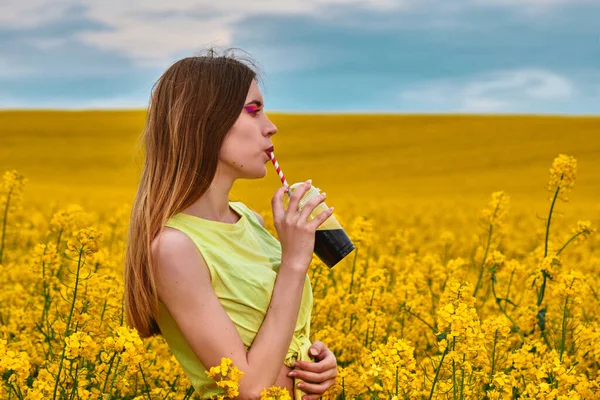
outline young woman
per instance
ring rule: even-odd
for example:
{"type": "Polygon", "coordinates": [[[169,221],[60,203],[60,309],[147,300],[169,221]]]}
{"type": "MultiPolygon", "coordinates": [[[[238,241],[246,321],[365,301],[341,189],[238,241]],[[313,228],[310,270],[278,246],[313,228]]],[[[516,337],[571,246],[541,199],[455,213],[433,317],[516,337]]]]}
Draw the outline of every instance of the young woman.
{"type": "Polygon", "coordinates": [[[236,179],[258,179],[265,176],[273,145],[271,138],[278,130],[263,111],[264,100],[257,83],[258,74],[252,65],[230,55],[216,56],[212,50],[208,55],[184,58],[168,68],[153,87],[143,139],[145,147],[145,161],[131,216],[125,266],[125,306],[127,321],[144,338],[161,333],[201,399],[224,393],[203,371],[220,364],[221,357],[229,357],[244,374],[239,385],[239,399],[258,399],[262,390],[273,385],[286,387],[294,399],[318,399],[334,382],[338,367],[333,353],[320,342],[309,342],[312,291],[307,271],[312,257],[316,228],[333,213],[327,209],[310,222],[307,217],[325,197],[313,198],[298,212],[299,200],[310,186],[310,181],[292,194],[287,211],[283,206],[284,187],[277,190],[271,201],[274,223],[279,241],[266,230],[262,218],[243,203],[229,201],[229,193],[236,179]],[[316,350],[314,357],[308,350],[316,350]]]}

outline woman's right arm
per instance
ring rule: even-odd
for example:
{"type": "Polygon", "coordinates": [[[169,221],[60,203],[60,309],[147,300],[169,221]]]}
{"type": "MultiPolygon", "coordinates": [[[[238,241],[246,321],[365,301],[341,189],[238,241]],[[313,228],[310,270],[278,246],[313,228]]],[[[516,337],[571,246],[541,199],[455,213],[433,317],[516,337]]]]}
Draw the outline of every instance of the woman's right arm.
{"type": "MultiPolygon", "coordinates": [[[[173,317],[186,340],[203,365],[208,367],[218,365],[222,357],[229,357],[244,374],[240,382],[239,399],[259,399],[261,390],[274,384],[283,365],[295,329],[307,270],[314,246],[314,231],[332,213],[326,211],[310,222],[305,221],[311,211],[323,198],[317,197],[306,204],[301,213],[287,213],[281,205],[282,189],[276,192],[273,201],[274,222],[282,243],[282,261],[266,316],[248,353],[235,326],[220,303],[212,287],[208,268],[205,261],[190,238],[179,230],[165,228],[161,234],[160,245],[153,243],[153,254],[158,265],[157,289],[159,297],[173,317]]],[[[296,190],[290,201],[289,211],[296,209],[299,198],[305,190],[296,190]]]]}

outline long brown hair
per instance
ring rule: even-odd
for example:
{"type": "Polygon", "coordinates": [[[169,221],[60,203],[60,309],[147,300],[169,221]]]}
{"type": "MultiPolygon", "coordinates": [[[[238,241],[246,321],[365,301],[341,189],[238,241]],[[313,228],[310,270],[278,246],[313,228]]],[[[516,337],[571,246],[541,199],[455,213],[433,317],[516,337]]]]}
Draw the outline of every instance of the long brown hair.
{"type": "Polygon", "coordinates": [[[127,323],[138,331],[140,337],[145,338],[161,333],[155,319],[158,311],[158,298],[155,281],[155,266],[151,257],[151,243],[168,218],[186,208],[206,192],[215,176],[219,152],[226,135],[239,116],[253,79],[258,80],[259,71],[252,59],[233,56],[233,49],[227,49],[224,55],[218,55],[212,47],[207,54],[184,58],[172,64],[162,75],[152,87],[145,128],[138,144],[146,150],[142,173],[132,209],[127,238],[124,271],[124,306],[127,323]]]}

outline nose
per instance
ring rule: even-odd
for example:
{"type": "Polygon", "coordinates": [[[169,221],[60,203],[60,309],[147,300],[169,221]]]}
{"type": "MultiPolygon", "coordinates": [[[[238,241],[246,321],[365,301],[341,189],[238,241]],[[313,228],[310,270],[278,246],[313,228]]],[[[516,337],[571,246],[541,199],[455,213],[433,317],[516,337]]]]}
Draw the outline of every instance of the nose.
{"type": "Polygon", "coordinates": [[[277,133],[278,131],[278,130],[277,126],[273,124],[269,118],[267,116],[268,123],[265,130],[267,136],[271,136],[277,133]]]}

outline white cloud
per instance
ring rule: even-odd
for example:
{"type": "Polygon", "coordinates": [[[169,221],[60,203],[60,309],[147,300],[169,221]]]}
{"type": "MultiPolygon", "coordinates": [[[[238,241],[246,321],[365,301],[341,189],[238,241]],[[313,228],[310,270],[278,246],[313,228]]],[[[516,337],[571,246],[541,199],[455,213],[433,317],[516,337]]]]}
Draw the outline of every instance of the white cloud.
{"type": "Polygon", "coordinates": [[[144,20],[136,21],[125,18],[118,21],[113,21],[112,29],[104,31],[89,31],[78,34],[78,38],[84,42],[106,50],[115,51],[137,61],[137,64],[144,66],[164,65],[169,62],[174,54],[186,51],[193,51],[208,44],[221,45],[228,45],[231,41],[231,31],[228,27],[232,17],[226,18],[197,19],[186,17],[180,18],[165,18],[154,20],[144,20]]]}
{"type": "Polygon", "coordinates": [[[538,104],[564,100],[572,97],[575,92],[575,87],[569,79],[563,76],[547,70],[532,68],[503,71],[495,71],[479,75],[466,82],[445,79],[421,84],[400,93],[400,97],[403,101],[420,104],[430,109],[440,109],[464,112],[491,112],[516,111],[529,108],[532,102],[538,104]]]}
{"type": "Polygon", "coordinates": [[[329,18],[332,6],[334,14],[337,8],[349,5],[356,5],[372,8],[380,11],[403,7],[409,0],[396,1],[389,0],[266,0],[253,5],[240,0],[228,0],[206,4],[206,1],[188,0],[180,0],[176,2],[167,2],[163,0],[131,0],[127,2],[113,1],[96,1],[88,4],[86,17],[106,25],[107,29],[100,31],[89,31],[78,34],[78,38],[84,42],[105,49],[116,51],[133,59],[139,64],[163,66],[178,53],[195,51],[212,44],[224,46],[232,45],[233,32],[237,23],[250,16],[305,14],[317,18],[329,18]],[[325,7],[330,9],[324,12],[325,7]]]}
{"type": "Polygon", "coordinates": [[[73,0],[24,0],[19,1],[0,1],[0,27],[14,29],[27,29],[36,27],[46,23],[63,19],[67,12],[72,7],[80,3],[73,0]]]}
{"type": "Polygon", "coordinates": [[[526,6],[534,6],[544,8],[555,6],[566,5],[572,5],[577,3],[584,4],[597,4],[597,0],[472,0],[474,3],[484,5],[490,5],[513,6],[521,7],[526,6]]]}
{"type": "MultiPolygon", "coordinates": [[[[314,18],[326,19],[335,17],[336,12],[347,6],[360,6],[383,12],[404,7],[419,1],[414,0],[265,0],[255,3],[239,0],[224,0],[213,2],[205,0],[178,0],[174,1],[154,0],[93,0],[86,2],[71,0],[28,0],[17,2],[0,2],[0,26],[12,29],[27,29],[63,20],[71,7],[79,7],[84,18],[104,26],[76,33],[76,38],[82,42],[104,50],[114,51],[127,57],[142,65],[163,66],[181,53],[191,52],[210,45],[228,46],[232,44],[233,32],[239,22],[248,17],[270,15],[309,15],[314,18]]],[[[35,43],[40,49],[60,44],[56,42],[39,40],[35,43]]]]}
{"type": "MultiPolygon", "coordinates": [[[[459,15],[475,6],[505,6],[527,14],[532,10],[546,10],[555,6],[578,3],[593,3],[599,0],[461,0],[449,3],[436,0],[264,0],[255,3],[239,0],[223,0],[210,2],[206,0],[91,0],[84,2],[73,0],[26,0],[0,2],[0,26],[12,29],[26,29],[64,20],[69,10],[76,7],[84,17],[104,27],[90,29],[76,33],[76,38],[85,44],[124,55],[140,65],[163,67],[183,53],[189,53],[209,45],[230,46],[237,24],[247,17],[271,15],[306,15],[316,19],[331,20],[339,19],[339,14],[350,6],[361,7],[383,13],[394,11],[427,10],[432,14],[427,26],[453,28],[462,22],[459,15]]],[[[42,49],[60,45],[60,42],[37,40],[37,46],[42,49]]],[[[365,26],[368,21],[357,20],[365,26]]]]}

